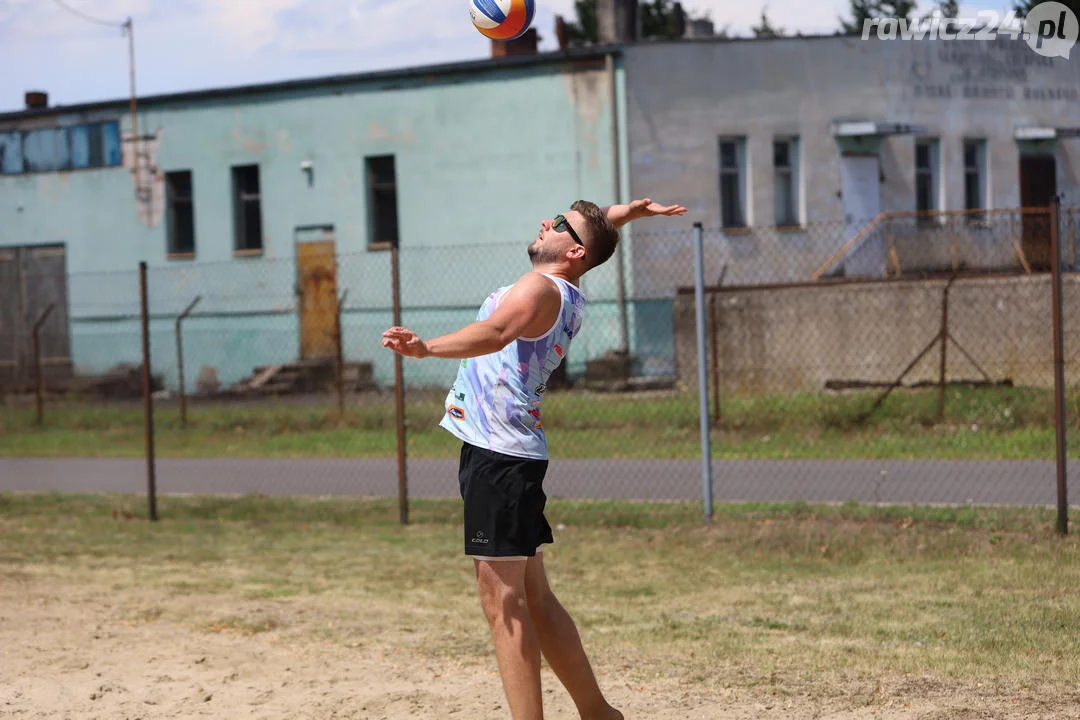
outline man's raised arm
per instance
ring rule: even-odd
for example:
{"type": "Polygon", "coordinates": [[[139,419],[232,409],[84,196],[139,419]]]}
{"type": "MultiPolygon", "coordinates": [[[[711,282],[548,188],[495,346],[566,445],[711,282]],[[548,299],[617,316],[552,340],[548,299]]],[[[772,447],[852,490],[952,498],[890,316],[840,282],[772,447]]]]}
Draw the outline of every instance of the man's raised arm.
{"type": "Polygon", "coordinates": [[[680,216],[685,214],[688,209],[679,205],[664,206],[654,202],[648,198],[633,201],[628,204],[619,204],[610,206],[605,209],[608,218],[612,225],[617,229],[634,220],[646,217],[659,216],[680,216]]]}

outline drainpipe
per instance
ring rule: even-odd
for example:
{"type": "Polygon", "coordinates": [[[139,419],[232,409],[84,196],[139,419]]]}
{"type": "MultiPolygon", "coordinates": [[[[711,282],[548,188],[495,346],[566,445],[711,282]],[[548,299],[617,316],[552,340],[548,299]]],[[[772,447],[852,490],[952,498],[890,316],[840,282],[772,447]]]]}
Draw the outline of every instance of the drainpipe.
{"type": "MultiPolygon", "coordinates": [[[[609,84],[610,122],[611,145],[614,179],[614,203],[618,204],[622,200],[621,187],[621,173],[618,122],[616,74],[614,53],[608,53],[605,57],[605,62],[609,84]]],[[[616,275],[616,298],[619,314],[619,354],[629,355],[628,322],[623,242],[619,241],[615,255],[616,275]]]]}

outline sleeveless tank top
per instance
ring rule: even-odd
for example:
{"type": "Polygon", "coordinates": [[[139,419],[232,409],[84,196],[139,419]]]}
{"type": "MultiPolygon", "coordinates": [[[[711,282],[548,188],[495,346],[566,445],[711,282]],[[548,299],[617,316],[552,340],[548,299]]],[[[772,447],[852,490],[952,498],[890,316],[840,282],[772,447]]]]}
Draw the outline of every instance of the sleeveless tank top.
{"type": "MultiPolygon", "coordinates": [[[[464,442],[503,454],[530,459],[548,459],[548,449],[541,418],[540,408],[549,376],[563,360],[582,323],[585,297],[579,289],[565,280],[544,274],[558,285],[561,296],[561,309],[555,322],[548,332],[537,338],[519,338],[495,353],[462,360],[454,383],[445,401],[445,414],[439,425],[464,442]]],[[[488,318],[511,285],[495,290],[482,304],[477,317],[478,322],[488,318]]]]}

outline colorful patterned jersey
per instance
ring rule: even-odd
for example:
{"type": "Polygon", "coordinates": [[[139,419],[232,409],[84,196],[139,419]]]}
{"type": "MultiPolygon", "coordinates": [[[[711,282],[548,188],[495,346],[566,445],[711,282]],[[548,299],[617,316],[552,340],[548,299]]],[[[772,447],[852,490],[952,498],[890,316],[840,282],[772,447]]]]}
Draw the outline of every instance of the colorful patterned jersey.
{"type": "MultiPolygon", "coordinates": [[[[585,298],[581,291],[567,281],[544,274],[559,286],[562,300],[560,313],[552,328],[540,338],[520,338],[495,353],[463,360],[445,404],[446,412],[440,425],[464,442],[507,455],[536,459],[548,459],[548,447],[541,420],[540,406],[549,376],[563,360],[582,323],[585,298]]],[[[477,316],[477,322],[490,316],[510,286],[497,289],[484,301],[477,316]]]]}

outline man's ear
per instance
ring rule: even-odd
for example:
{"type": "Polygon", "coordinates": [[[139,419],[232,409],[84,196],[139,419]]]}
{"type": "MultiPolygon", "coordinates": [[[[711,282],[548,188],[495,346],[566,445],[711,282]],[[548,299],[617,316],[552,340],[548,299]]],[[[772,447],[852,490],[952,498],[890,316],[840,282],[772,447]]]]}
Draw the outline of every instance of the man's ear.
{"type": "Polygon", "coordinates": [[[575,243],[566,251],[566,258],[574,260],[583,260],[586,254],[586,248],[575,243]]]}

